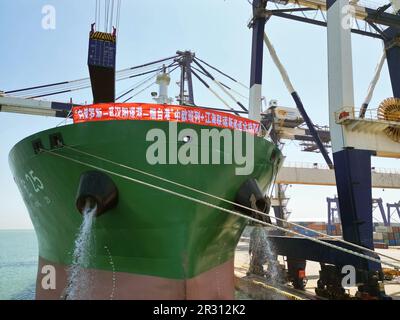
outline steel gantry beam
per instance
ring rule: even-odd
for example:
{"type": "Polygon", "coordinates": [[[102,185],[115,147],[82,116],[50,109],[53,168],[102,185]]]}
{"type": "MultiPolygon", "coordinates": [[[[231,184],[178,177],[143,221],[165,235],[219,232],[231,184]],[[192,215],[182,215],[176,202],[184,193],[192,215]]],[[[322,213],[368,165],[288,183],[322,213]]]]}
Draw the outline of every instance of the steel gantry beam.
{"type": "MultiPolygon", "coordinates": [[[[336,186],[336,179],[334,170],[320,164],[314,163],[296,163],[285,165],[280,169],[275,182],[278,184],[302,185],[319,186],[336,186]]],[[[372,188],[389,189],[400,189],[400,171],[385,169],[372,169],[372,188]]]]}
{"type": "MultiPolygon", "coordinates": [[[[400,26],[400,16],[395,14],[389,13],[379,9],[374,9],[368,8],[361,6],[356,3],[351,3],[351,4],[347,1],[346,6],[351,5],[354,11],[354,17],[359,20],[363,20],[367,22],[381,25],[389,27],[396,27],[400,26]]],[[[269,0],[270,2],[274,2],[280,4],[295,4],[307,8],[311,8],[324,11],[329,11],[330,4],[333,1],[315,0],[269,0]]]]}
{"type": "MultiPolygon", "coordinates": [[[[327,23],[328,22],[319,20],[291,14],[283,12],[278,12],[275,10],[271,10],[267,13],[272,16],[276,16],[281,18],[288,19],[300,22],[306,23],[323,27],[327,27],[327,23]]],[[[352,28],[351,32],[356,34],[384,40],[384,38],[380,32],[371,32],[369,31],[352,28]]]]}
{"type": "Polygon", "coordinates": [[[24,114],[32,115],[47,116],[65,118],[69,115],[74,104],[68,103],[52,102],[48,101],[28,99],[11,97],[4,97],[0,96],[0,112],[4,112],[24,114]]]}

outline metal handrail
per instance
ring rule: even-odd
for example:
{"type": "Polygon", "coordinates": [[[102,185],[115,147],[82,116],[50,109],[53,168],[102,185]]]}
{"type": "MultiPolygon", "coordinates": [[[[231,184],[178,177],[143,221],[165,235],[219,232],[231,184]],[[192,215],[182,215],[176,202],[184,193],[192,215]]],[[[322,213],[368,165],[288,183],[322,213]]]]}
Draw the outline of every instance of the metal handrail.
{"type": "Polygon", "coordinates": [[[375,120],[386,121],[390,121],[399,122],[399,120],[398,116],[392,116],[394,117],[387,116],[383,119],[378,117],[378,108],[370,109],[365,110],[364,113],[365,111],[364,117],[361,118],[359,115],[360,115],[361,109],[355,108],[351,108],[347,107],[349,108],[344,108],[336,112],[335,113],[335,119],[339,119],[338,115],[339,115],[343,112],[349,112],[351,115],[351,119],[357,119],[372,120],[377,121],[375,120]]]}
{"type": "MultiPolygon", "coordinates": [[[[293,168],[308,169],[330,170],[328,166],[326,164],[322,163],[302,162],[286,162],[285,160],[283,167],[293,168]]],[[[394,168],[382,168],[372,167],[371,169],[373,173],[394,174],[400,174],[400,169],[394,168]]]]}

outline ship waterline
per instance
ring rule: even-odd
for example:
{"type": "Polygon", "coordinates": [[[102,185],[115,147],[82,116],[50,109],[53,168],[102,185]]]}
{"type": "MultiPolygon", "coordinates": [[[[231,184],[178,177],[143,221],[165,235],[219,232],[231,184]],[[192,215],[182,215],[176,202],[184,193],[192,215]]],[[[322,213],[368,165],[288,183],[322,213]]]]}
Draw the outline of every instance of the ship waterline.
{"type": "MultiPolygon", "coordinates": [[[[234,282],[234,260],[231,259],[221,264],[190,279],[172,279],[154,276],[145,275],[122,272],[117,272],[95,269],[85,270],[87,276],[91,278],[91,293],[90,297],[82,297],[83,299],[102,300],[233,300],[235,291],[234,282]]],[[[55,268],[56,276],[55,281],[56,285],[54,290],[47,290],[43,288],[41,281],[37,281],[36,288],[36,300],[52,300],[67,299],[65,293],[65,289],[68,285],[68,267],[39,258],[38,279],[43,279],[44,275],[40,271],[46,266],[51,265],[55,268]]]]}
{"type": "MultiPolygon", "coordinates": [[[[151,165],[146,160],[146,151],[152,142],[146,140],[146,134],[150,129],[159,128],[167,132],[169,123],[165,121],[99,121],[64,126],[37,133],[19,142],[10,153],[9,161],[14,177],[26,204],[38,238],[40,259],[37,283],[37,299],[58,299],[66,286],[65,268],[71,265],[75,239],[83,218],[76,207],[76,197],[81,175],[93,169],[87,164],[117,175],[107,174],[118,188],[118,204],[107,212],[97,217],[92,231],[96,242],[87,268],[100,280],[100,285],[94,284],[93,298],[106,299],[105,292],[114,292],[117,299],[161,299],[165,298],[188,299],[229,299],[233,297],[233,265],[234,251],[246,223],[246,219],[121,178],[129,177],[229,209],[233,209],[232,205],[128,169],[132,167],[208,193],[233,202],[240,186],[249,179],[255,179],[261,190],[265,191],[271,183],[282,158],[280,151],[270,142],[260,137],[254,137],[254,169],[251,175],[235,175],[235,164],[179,164],[151,165]],[[41,267],[47,264],[55,265],[58,290],[43,290],[41,267]],[[34,152],[39,141],[42,148],[48,150],[54,147],[54,134],[66,145],[74,148],[57,148],[52,152],[34,152]],[[94,157],[74,151],[74,149],[98,156],[94,157]],[[111,160],[116,163],[103,161],[99,157],[111,160]],[[127,167],[118,166],[114,163],[123,164],[127,167]]],[[[205,127],[200,125],[179,123],[178,129],[190,128],[198,132],[205,127]]],[[[222,143],[218,153],[224,154],[222,143]]],[[[177,141],[178,146],[187,142],[177,141]]]]}

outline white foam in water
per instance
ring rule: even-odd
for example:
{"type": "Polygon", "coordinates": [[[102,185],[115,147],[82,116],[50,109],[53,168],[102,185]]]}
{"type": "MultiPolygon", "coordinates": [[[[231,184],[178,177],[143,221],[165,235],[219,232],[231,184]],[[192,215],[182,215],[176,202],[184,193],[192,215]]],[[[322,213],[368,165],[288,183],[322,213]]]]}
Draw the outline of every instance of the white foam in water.
{"type": "Polygon", "coordinates": [[[97,207],[92,207],[90,201],[87,201],[83,213],[83,220],[77,237],[75,241],[75,246],[73,254],[73,260],[72,264],[68,270],[68,287],[66,291],[66,299],[70,300],[89,299],[91,292],[91,279],[90,272],[88,271],[91,255],[95,243],[92,235],[92,231],[96,213],[97,207]]]}
{"type": "MultiPolygon", "coordinates": [[[[268,230],[264,227],[258,226],[253,227],[257,229],[255,235],[255,246],[257,249],[260,256],[267,261],[268,267],[267,272],[268,278],[270,283],[275,286],[279,286],[282,282],[281,274],[279,268],[279,266],[276,260],[277,256],[274,248],[268,237],[268,230]]],[[[274,292],[271,292],[270,297],[271,300],[276,300],[285,299],[283,296],[274,292]]]]}
{"type": "Polygon", "coordinates": [[[265,229],[267,228],[263,228],[263,232],[261,234],[261,238],[264,243],[265,241],[265,247],[266,255],[268,259],[268,272],[270,276],[270,281],[274,284],[279,284],[281,281],[281,275],[279,271],[279,268],[277,260],[276,262],[277,256],[275,250],[268,236],[268,230],[265,229]]]}

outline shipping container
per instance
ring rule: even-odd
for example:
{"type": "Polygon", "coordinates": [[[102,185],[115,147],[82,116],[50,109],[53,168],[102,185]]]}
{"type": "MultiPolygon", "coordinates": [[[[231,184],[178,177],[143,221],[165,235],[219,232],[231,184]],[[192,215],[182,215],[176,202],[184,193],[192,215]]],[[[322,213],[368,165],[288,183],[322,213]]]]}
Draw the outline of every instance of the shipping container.
{"type": "Polygon", "coordinates": [[[390,227],[382,226],[377,226],[375,229],[376,232],[388,233],[390,229],[390,227]]]}
{"type": "Polygon", "coordinates": [[[386,244],[378,243],[374,242],[374,247],[380,249],[388,249],[388,246],[386,244]]]}
{"type": "Polygon", "coordinates": [[[383,238],[383,234],[378,232],[374,232],[373,235],[373,239],[376,240],[382,240],[383,238]]]}
{"type": "Polygon", "coordinates": [[[388,240],[389,239],[388,234],[389,233],[382,233],[383,237],[384,240],[388,240]]]}

